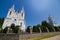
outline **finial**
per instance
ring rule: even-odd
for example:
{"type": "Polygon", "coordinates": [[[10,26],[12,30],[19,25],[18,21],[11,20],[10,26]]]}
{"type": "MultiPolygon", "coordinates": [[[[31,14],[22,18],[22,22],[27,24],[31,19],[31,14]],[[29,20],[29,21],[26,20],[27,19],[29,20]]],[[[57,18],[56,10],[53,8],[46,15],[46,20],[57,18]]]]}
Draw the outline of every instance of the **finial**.
{"type": "Polygon", "coordinates": [[[14,8],[14,3],[13,5],[10,9],[10,10],[15,11],[14,8]]]}
{"type": "Polygon", "coordinates": [[[22,6],[22,10],[24,10],[24,6],[22,6]]]}
{"type": "Polygon", "coordinates": [[[24,7],[22,7],[21,12],[24,12],[24,7]]]}
{"type": "Polygon", "coordinates": [[[24,11],[24,6],[22,6],[22,8],[20,12],[19,13],[25,12],[24,11]]]}
{"type": "Polygon", "coordinates": [[[14,7],[14,3],[12,7],[13,9],[14,7]]]}

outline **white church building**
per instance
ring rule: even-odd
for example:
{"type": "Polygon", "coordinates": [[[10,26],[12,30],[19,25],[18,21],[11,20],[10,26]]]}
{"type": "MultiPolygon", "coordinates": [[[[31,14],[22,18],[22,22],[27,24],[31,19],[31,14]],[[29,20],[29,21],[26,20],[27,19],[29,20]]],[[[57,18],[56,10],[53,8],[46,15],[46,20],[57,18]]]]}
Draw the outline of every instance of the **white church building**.
{"type": "Polygon", "coordinates": [[[50,25],[53,26],[57,26],[58,28],[58,25],[54,19],[52,15],[51,17],[49,14],[48,20],[50,25]]]}
{"type": "Polygon", "coordinates": [[[25,20],[24,19],[25,15],[24,8],[22,8],[22,9],[19,13],[15,11],[14,6],[14,4],[9,10],[7,16],[4,21],[3,25],[2,26],[3,30],[5,27],[10,27],[12,25],[10,24],[15,24],[15,26],[19,25],[21,30],[24,31],[25,31],[26,27],[25,24],[25,20]]]}

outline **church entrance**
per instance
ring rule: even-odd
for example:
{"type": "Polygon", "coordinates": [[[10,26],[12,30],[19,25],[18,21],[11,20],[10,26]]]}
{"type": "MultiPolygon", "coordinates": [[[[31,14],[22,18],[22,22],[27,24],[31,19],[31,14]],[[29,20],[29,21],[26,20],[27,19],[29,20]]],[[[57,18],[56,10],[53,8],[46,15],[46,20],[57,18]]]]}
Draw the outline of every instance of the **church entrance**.
{"type": "Polygon", "coordinates": [[[11,25],[11,29],[14,29],[15,25],[13,22],[11,25]]]}

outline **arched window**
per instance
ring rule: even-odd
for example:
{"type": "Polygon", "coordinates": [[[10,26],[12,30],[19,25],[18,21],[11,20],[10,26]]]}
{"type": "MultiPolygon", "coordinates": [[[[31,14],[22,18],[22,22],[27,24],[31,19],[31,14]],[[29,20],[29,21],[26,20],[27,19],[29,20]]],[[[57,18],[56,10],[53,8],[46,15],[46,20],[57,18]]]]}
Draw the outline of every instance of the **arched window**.
{"type": "Polygon", "coordinates": [[[21,16],[23,17],[23,12],[21,16]]]}
{"type": "Polygon", "coordinates": [[[13,28],[14,30],[15,25],[13,22],[11,25],[12,30],[13,28]]]}

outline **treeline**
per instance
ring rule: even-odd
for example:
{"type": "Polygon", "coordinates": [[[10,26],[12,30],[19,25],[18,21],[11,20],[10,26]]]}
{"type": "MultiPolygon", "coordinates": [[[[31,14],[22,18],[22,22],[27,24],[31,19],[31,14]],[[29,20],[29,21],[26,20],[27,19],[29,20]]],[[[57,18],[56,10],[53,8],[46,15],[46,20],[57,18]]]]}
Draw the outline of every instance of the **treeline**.
{"type": "Polygon", "coordinates": [[[42,24],[38,24],[34,26],[33,27],[32,26],[29,26],[27,27],[26,32],[30,33],[28,32],[30,32],[30,27],[31,27],[32,27],[32,30],[32,32],[37,33],[41,31],[44,32],[55,32],[60,31],[60,26],[52,26],[45,20],[44,20],[40,23],[42,24]]]}
{"type": "Polygon", "coordinates": [[[3,21],[4,23],[4,18],[0,18],[0,29],[2,29],[3,21]]]}

